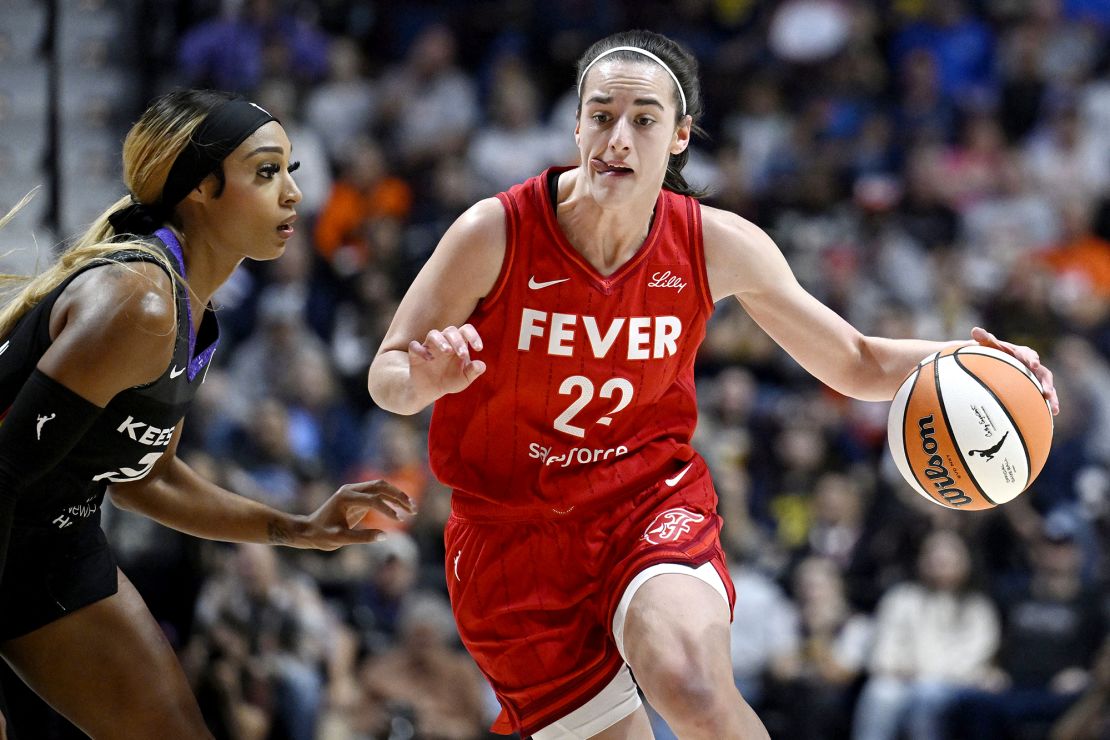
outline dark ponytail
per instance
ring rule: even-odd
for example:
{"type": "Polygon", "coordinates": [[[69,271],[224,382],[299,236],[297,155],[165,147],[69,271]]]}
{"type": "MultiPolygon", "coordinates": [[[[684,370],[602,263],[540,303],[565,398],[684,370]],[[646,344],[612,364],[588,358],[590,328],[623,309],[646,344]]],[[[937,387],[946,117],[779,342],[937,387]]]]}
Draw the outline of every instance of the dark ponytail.
{"type": "MultiPolygon", "coordinates": [[[[633,30],[616,33],[595,43],[579,58],[576,69],[579,92],[579,114],[581,110],[581,86],[584,72],[598,56],[613,48],[625,46],[642,49],[660,58],[668,66],[680,85],[686,101],[686,115],[691,116],[693,133],[703,136],[704,132],[697,123],[703,113],[703,102],[696,58],[680,45],[665,36],[647,30],[633,30]]],[[[681,173],[689,158],[689,146],[683,152],[670,155],[663,187],[679,194],[699,198],[705,196],[707,191],[693,188],[681,173]]],[[[605,59],[654,63],[649,58],[635,52],[621,50],[607,55],[605,59]]],[[[676,107],[676,125],[681,121],[682,115],[679,90],[673,90],[676,107]]]]}

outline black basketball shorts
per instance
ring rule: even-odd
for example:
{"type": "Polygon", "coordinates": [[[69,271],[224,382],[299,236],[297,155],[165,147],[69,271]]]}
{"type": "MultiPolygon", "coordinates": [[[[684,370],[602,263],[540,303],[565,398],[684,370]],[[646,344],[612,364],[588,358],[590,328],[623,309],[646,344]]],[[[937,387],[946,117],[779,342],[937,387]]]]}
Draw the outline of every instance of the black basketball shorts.
{"type": "Polygon", "coordinates": [[[55,532],[31,532],[17,528],[13,530],[5,569],[0,582],[0,642],[25,635],[78,609],[115,594],[118,590],[117,565],[106,538],[97,521],[89,521],[71,531],[55,532]]]}

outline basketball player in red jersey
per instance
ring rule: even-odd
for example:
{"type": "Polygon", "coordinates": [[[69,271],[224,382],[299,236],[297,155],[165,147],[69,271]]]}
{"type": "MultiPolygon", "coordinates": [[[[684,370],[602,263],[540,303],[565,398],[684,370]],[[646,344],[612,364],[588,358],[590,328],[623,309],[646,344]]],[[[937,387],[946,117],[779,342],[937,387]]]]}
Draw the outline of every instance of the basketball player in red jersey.
{"type": "MultiPolygon", "coordinates": [[[[435,402],[429,445],[434,473],[454,491],[446,533],[448,586],[462,639],[498,694],[504,711],[493,729],[538,738],[645,738],[652,733],[635,684],[681,738],[766,738],[767,732],[733,685],[729,654],[729,623],[734,594],[720,545],[716,498],[705,463],[688,444],[697,421],[692,365],[715,301],[734,295],[764,329],[810,372],[840,392],[861,399],[888,400],[917,361],[947,344],[865,337],[801,288],[776,246],[760,229],[736,215],[700,205],[680,173],[701,102],[694,58],[666,37],[640,31],[616,34],[593,45],[579,62],[578,167],[554,169],[470,208],[448,231],[403,300],[369,373],[369,391],[382,408],[409,415],[435,402]]],[[[1004,344],[977,328],[973,339],[1011,351],[1036,372],[1055,411],[1052,377],[1031,349],[1004,344]]]]}

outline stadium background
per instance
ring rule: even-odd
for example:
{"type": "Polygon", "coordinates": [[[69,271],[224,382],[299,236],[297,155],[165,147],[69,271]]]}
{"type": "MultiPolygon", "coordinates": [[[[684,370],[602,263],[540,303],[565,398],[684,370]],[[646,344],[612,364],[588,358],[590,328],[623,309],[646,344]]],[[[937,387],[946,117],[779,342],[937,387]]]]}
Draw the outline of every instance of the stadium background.
{"type": "MultiPolygon", "coordinates": [[[[342,481],[385,476],[420,500],[421,514],[382,544],[329,554],[202,543],[107,507],[103,518],[121,562],[178,649],[217,738],[481,738],[497,705],[458,644],[444,596],[441,532],[450,501],[426,469],[426,414],[402,419],[376,410],[365,392],[365,371],[401,294],[448,224],[468,205],[556,163],[573,162],[574,61],[590,42],[620,28],[649,27],[689,45],[700,61],[708,116],[687,172],[712,190],[708,202],[751,218],[772,233],[804,285],[867,334],[963,338],[976,323],[1039,350],[1056,375],[1062,403],[1051,457],[1033,489],[1012,504],[984,514],[953,513],[927,503],[900,481],[884,448],[886,404],[853,402],[824,389],[772,344],[732,301],[720,305],[698,362],[700,414],[697,444],[714,470],[739,597],[732,650],[736,681],[779,738],[874,737],[905,711],[915,737],[1094,738],[1107,731],[1110,478],[1110,5],[1103,0],[789,0],[389,2],[3,0],[0,4],[0,210],[37,185],[36,197],[0,235],[3,271],[30,271],[120,195],[119,148],[124,131],[153,96],[174,86],[212,86],[244,92],[283,119],[300,162],[301,218],[286,255],[274,264],[246,264],[217,296],[225,339],[180,444],[183,457],[214,481],[282,508],[309,511],[342,481]],[[991,725],[1014,707],[1043,709],[1038,716],[991,725]]],[[[75,736],[43,711],[34,738],[75,736]]],[[[40,711],[28,697],[8,698],[29,714],[40,711]]]]}

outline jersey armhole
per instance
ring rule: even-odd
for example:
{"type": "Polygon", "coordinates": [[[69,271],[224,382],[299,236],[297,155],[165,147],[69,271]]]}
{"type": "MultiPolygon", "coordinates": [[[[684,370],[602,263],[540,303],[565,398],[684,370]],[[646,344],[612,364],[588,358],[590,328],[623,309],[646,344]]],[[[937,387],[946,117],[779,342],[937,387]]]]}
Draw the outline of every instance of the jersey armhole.
{"type": "Polygon", "coordinates": [[[484,313],[499,298],[507,284],[516,251],[516,240],[517,228],[520,218],[515,201],[507,192],[501,192],[496,196],[501,203],[505,213],[505,251],[498,277],[490,291],[479,303],[475,313],[484,313]]]}
{"type": "Polygon", "coordinates": [[[689,241],[692,247],[691,252],[695,264],[694,275],[698,293],[701,296],[707,317],[714,312],[714,303],[710,289],[704,247],[704,240],[701,216],[701,205],[699,201],[691,197],[685,198],[688,215],[689,241]]]}

